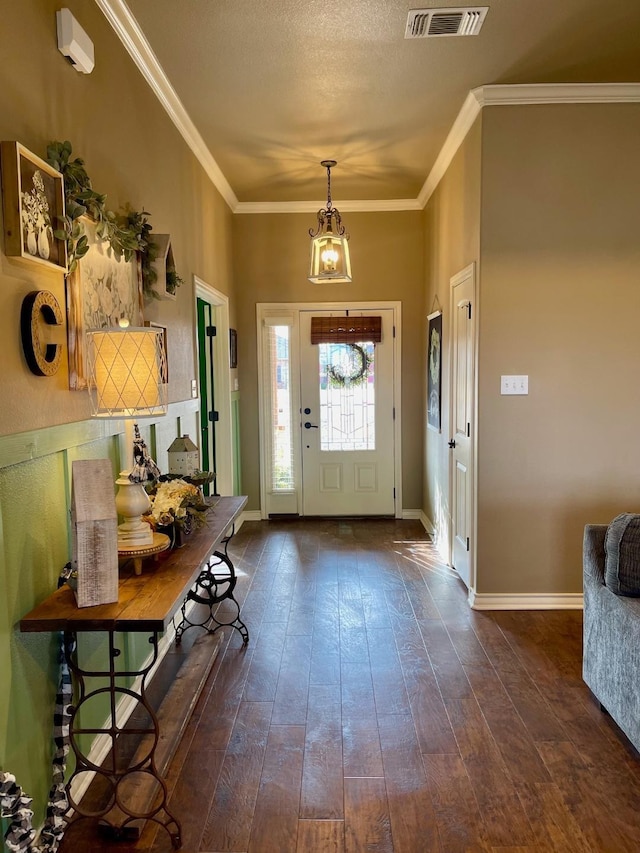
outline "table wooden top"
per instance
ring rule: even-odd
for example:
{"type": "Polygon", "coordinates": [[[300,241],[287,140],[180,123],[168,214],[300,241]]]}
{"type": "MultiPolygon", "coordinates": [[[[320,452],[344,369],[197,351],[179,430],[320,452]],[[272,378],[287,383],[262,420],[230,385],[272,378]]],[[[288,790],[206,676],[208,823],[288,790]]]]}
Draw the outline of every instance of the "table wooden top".
{"type": "Polygon", "coordinates": [[[119,585],[119,600],[115,603],[78,608],[72,590],[66,585],[49,596],[20,621],[21,632],[72,631],[120,631],[141,632],[165,630],[197,577],[204,562],[217,547],[234,521],[238,518],[247,501],[247,496],[221,497],[206,514],[207,523],[188,537],[184,546],[169,552],[154,565],[153,569],[140,575],[135,575],[132,569],[121,574],[119,585]]]}

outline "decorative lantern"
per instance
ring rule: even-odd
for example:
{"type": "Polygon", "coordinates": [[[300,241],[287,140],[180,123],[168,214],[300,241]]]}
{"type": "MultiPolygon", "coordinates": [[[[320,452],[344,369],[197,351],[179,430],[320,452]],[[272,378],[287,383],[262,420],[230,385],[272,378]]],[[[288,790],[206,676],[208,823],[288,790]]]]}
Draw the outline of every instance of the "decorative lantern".
{"type": "Polygon", "coordinates": [[[316,229],[310,229],[311,245],[310,268],[308,279],[314,283],[321,284],[325,282],[338,283],[348,283],[352,281],[348,240],[349,236],[346,231],[337,208],[333,207],[331,195],[331,170],[338,162],[334,160],[323,160],[320,164],[327,169],[327,206],[318,211],[317,216],[318,223],[316,229]]]}
{"type": "Polygon", "coordinates": [[[199,452],[197,447],[187,434],[175,439],[168,449],[169,471],[170,474],[181,476],[191,476],[199,470],[199,452]]]}

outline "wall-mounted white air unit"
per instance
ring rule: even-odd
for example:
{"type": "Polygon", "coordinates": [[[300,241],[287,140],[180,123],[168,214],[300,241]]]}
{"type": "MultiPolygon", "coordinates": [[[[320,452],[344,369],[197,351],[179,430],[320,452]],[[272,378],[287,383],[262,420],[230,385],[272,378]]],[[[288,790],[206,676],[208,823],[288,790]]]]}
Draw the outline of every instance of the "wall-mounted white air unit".
{"type": "Polygon", "coordinates": [[[76,70],[82,73],[90,74],[94,67],[94,44],[68,8],[62,8],[56,12],[57,24],[58,50],[67,57],[76,70]]]}

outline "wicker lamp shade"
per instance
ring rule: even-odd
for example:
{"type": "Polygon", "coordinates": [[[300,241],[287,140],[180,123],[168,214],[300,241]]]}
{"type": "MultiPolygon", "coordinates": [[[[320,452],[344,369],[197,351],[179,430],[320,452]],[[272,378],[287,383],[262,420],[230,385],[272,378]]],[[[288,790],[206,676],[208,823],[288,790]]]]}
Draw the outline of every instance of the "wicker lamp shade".
{"type": "Polygon", "coordinates": [[[146,328],[114,328],[88,332],[88,368],[94,416],[107,418],[120,417],[151,417],[165,414],[167,410],[166,360],[162,329],[146,328]]]}

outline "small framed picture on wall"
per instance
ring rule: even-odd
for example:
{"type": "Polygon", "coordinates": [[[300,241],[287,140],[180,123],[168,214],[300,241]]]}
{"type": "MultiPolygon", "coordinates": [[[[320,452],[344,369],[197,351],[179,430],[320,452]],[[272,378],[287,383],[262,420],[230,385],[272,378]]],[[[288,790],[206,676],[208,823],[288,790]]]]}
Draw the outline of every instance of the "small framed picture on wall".
{"type": "Polygon", "coordinates": [[[428,428],[441,432],[441,389],[442,367],[442,311],[436,311],[428,316],[428,340],[427,344],[428,352],[427,389],[427,422],[428,428]]]}
{"type": "Polygon", "coordinates": [[[234,328],[229,330],[230,342],[230,368],[237,368],[237,332],[234,328]]]}
{"type": "Polygon", "coordinates": [[[5,254],[10,257],[25,259],[67,273],[66,240],[55,237],[54,232],[62,227],[65,211],[63,175],[15,140],[0,143],[0,155],[2,170],[2,184],[5,254]]]}

